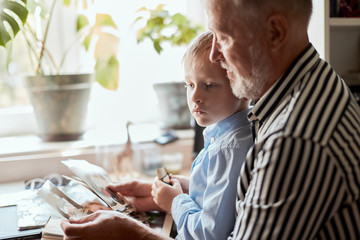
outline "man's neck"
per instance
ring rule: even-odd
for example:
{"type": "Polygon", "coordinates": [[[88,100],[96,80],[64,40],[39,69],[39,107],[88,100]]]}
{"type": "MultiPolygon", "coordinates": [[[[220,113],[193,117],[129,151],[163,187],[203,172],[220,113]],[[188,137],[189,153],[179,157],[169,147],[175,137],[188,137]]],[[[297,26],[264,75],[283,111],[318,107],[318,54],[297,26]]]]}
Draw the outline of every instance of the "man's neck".
{"type": "Polygon", "coordinates": [[[268,82],[268,86],[266,91],[270,89],[281,77],[295,60],[306,48],[310,43],[308,39],[307,35],[302,39],[298,39],[295,41],[290,41],[277,51],[273,54],[272,59],[272,70],[270,73],[270,77],[268,82]]]}

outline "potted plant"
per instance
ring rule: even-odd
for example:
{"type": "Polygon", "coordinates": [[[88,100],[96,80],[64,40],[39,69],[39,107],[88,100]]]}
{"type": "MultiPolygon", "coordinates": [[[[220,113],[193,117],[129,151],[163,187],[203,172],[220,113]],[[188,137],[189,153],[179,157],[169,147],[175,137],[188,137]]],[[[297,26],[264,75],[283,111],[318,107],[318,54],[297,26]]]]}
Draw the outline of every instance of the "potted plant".
{"type": "MultiPolygon", "coordinates": [[[[179,46],[188,45],[203,29],[202,25],[192,23],[187,17],[180,13],[170,14],[168,10],[166,10],[164,4],[160,4],[154,9],[150,9],[143,7],[138,10],[138,14],[143,14],[136,19],[135,23],[144,19],[146,24],[137,31],[137,41],[140,43],[147,39],[152,41],[155,50],[159,55],[164,49],[162,45],[167,42],[172,46],[179,46]]],[[[186,98],[186,92],[183,82],[178,82],[170,81],[168,82],[154,84],[154,89],[158,98],[162,116],[162,123],[164,128],[179,129],[190,128],[191,115],[188,109],[186,98]]]]}
{"type": "MultiPolygon", "coordinates": [[[[55,0],[51,1],[39,0],[0,0],[0,45],[6,47],[9,51],[13,47],[11,41],[19,31],[23,34],[30,55],[30,60],[34,65],[34,76],[28,77],[25,81],[39,126],[40,135],[44,141],[62,141],[79,139],[85,131],[85,119],[90,89],[94,78],[99,84],[108,89],[113,90],[117,89],[119,76],[119,65],[117,57],[119,38],[107,30],[111,29],[116,31],[117,27],[110,15],[97,13],[93,25],[84,14],[79,14],[73,27],[76,34],[74,42],[81,41],[88,52],[95,40],[94,57],[96,63],[94,67],[94,73],[84,74],[63,74],[62,69],[68,53],[72,50],[72,46],[68,47],[58,64],[47,47],[48,35],[55,9],[60,4],[71,6],[71,0],[55,0]],[[40,21],[45,27],[39,38],[35,28],[34,21],[40,21]]],[[[83,8],[87,8],[87,1],[84,0],[83,8]]]]}
{"type": "Polygon", "coordinates": [[[202,30],[203,32],[203,27],[199,24],[195,24],[190,21],[187,17],[180,13],[170,14],[169,11],[164,8],[166,4],[160,4],[154,9],[149,9],[145,7],[140,8],[137,12],[140,14],[143,13],[148,16],[141,15],[137,17],[134,23],[142,20],[146,20],[145,26],[139,29],[137,33],[137,39],[138,43],[142,42],[146,39],[150,39],[153,43],[154,48],[159,55],[163,50],[162,43],[169,43],[173,46],[177,46],[188,45],[194,37],[195,38],[202,30]]]}

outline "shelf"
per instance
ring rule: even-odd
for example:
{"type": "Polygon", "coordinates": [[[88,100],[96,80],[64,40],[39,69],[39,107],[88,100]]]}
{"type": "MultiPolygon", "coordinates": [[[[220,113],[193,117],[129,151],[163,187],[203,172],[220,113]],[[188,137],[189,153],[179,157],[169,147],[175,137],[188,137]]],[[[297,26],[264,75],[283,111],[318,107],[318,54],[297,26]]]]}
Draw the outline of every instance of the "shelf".
{"type": "Polygon", "coordinates": [[[360,18],[330,18],[329,22],[330,26],[351,26],[360,27],[360,18]]]}

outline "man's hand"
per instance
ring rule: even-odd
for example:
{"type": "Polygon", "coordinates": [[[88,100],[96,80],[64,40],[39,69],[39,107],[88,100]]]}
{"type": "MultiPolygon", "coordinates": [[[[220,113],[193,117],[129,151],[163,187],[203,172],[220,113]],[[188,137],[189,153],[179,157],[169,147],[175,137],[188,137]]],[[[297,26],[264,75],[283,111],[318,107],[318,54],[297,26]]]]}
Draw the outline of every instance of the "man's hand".
{"type": "Polygon", "coordinates": [[[155,210],[159,211],[161,210],[157,204],[153,200],[151,193],[152,188],[151,187],[151,183],[139,180],[135,180],[128,182],[124,183],[112,184],[107,187],[114,192],[118,192],[123,195],[126,200],[139,212],[143,212],[155,210]]]}
{"type": "Polygon", "coordinates": [[[61,225],[65,235],[63,239],[66,240],[84,239],[89,240],[98,240],[102,239],[111,240],[119,240],[124,239],[128,240],[143,239],[151,240],[158,239],[169,239],[157,233],[148,227],[138,221],[116,211],[104,211],[100,210],[100,211],[84,217],[76,219],[71,217],[70,220],[62,220],[61,225]]]}
{"type": "Polygon", "coordinates": [[[174,178],[170,180],[172,185],[169,185],[157,179],[153,182],[152,189],[151,193],[153,197],[153,201],[161,208],[168,212],[171,212],[171,208],[173,200],[176,196],[183,193],[179,180],[178,180],[174,178]]]}

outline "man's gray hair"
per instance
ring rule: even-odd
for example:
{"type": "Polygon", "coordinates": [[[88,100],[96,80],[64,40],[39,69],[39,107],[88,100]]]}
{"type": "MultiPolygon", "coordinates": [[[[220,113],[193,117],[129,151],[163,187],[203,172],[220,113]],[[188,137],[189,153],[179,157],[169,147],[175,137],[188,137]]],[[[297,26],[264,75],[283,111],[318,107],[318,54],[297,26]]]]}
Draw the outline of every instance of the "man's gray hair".
{"type": "Polygon", "coordinates": [[[280,13],[284,13],[291,18],[292,18],[304,21],[307,25],[309,23],[312,12],[312,0],[227,0],[231,1],[234,7],[233,10],[233,14],[244,8],[247,10],[246,17],[250,17],[249,22],[253,22],[253,21],[262,17],[261,14],[264,13],[264,14],[271,11],[275,11],[280,13]]]}

